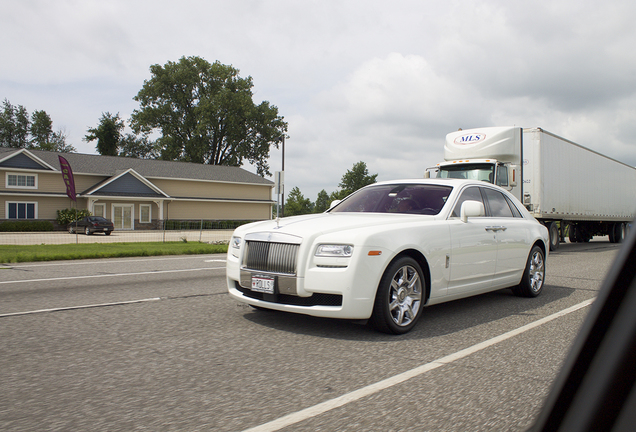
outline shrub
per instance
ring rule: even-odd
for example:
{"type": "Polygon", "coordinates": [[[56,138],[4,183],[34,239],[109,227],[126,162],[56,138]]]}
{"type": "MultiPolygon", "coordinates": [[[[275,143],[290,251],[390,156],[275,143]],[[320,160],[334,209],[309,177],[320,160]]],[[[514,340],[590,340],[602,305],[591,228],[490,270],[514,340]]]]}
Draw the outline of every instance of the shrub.
{"type": "Polygon", "coordinates": [[[49,221],[30,221],[21,220],[17,221],[7,221],[0,223],[0,232],[30,232],[51,231],[55,230],[53,224],[49,221]]]}
{"type": "Polygon", "coordinates": [[[67,209],[69,208],[61,210],[57,210],[57,216],[56,221],[60,226],[64,227],[70,223],[87,216],[90,216],[91,214],[88,210],[84,209],[80,210],[74,209],[67,209]]]}

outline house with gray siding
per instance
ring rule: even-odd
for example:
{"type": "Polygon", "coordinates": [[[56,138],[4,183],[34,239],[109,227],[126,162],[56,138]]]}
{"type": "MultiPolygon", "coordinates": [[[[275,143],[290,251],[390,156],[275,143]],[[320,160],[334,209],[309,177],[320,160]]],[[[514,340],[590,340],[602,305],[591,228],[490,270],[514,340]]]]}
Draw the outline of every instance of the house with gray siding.
{"type": "Polygon", "coordinates": [[[272,214],[272,190],[274,183],[239,167],[218,166],[189,163],[73,153],[62,153],[22,149],[0,148],[0,220],[56,220],[57,211],[69,208],[87,209],[94,215],[103,216],[113,221],[116,230],[159,229],[165,220],[185,221],[200,220],[212,221],[238,220],[245,221],[270,219],[272,214]],[[72,201],[67,195],[58,156],[64,157],[72,167],[77,201],[72,201]]]}

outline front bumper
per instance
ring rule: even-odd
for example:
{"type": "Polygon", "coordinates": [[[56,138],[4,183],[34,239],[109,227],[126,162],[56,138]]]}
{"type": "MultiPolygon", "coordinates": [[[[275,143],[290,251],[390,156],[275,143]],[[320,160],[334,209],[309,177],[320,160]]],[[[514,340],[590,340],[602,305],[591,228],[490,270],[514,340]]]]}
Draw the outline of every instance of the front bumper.
{"type": "Polygon", "coordinates": [[[229,294],[237,300],[254,306],[320,317],[351,319],[368,319],[372,314],[376,291],[382,271],[385,265],[380,256],[370,257],[365,253],[351,258],[347,266],[322,266],[319,260],[312,260],[311,264],[303,266],[303,276],[296,276],[273,274],[265,274],[261,271],[252,271],[240,268],[239,259],[228,253],[227,266],[227,281],[229,294]],[[251,275],[271,276],[276,278],[274,295],[251,290],[251,275]]]}

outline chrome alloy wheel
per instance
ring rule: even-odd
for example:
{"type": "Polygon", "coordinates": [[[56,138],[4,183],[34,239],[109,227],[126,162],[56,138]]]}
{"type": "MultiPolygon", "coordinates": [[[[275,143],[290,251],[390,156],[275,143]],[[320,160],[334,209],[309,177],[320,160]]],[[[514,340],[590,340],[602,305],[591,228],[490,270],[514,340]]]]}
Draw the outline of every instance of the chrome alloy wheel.
{"type": "Polygon", "coordinates": [[[394,323],[399,326],[408,326],[417,316],[421,308],[422,292],[422,282],[416,269],[409,265],[405,265],[399,268],[392,278],[389,296],[389,311],[394,323]]]}
{"type": "Polygon", "coordinates": [[[530,289],[535,293],[541,291],[544,280],[545,267],[543,253],[539,250],[534,250],[531,257],[529,270],[528,272],[530,289]]]}

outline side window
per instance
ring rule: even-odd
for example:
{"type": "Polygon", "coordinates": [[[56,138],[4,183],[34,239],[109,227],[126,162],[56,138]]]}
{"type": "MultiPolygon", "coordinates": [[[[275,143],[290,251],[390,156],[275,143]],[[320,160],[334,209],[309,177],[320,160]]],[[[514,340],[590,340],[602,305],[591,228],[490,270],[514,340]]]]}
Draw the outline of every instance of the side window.
{"type": "Polygon", "coordinates": [[[497,168],[497,180],[496,184],[499,186],[508,186],[508,171],[507,167],[502,165],[498,165],[497,168]]]}
{"type": "Polygon", "coordinates": [[[461,213],[461,205],[466,201],[474,201],[483,202],[481,194],[478,187],[470,187],[463,191],[456,204],[450,217],[460,217],[461,213]]]}
{"type": "Polygon", "coordinates": [[[506,199],[512,211],[513,215],[513,217],[518,218],[523,218],[522,214],[521,213],[513,202],[507,197],[506,198],[506,199]]]}
{"type": "Polygon", "coordinates": [[[488,188],[484,188],[485,193],[489,204],[490,210],[490,217],[513,217],[512,212],[505,197],[501,192],[488,188]]]}

